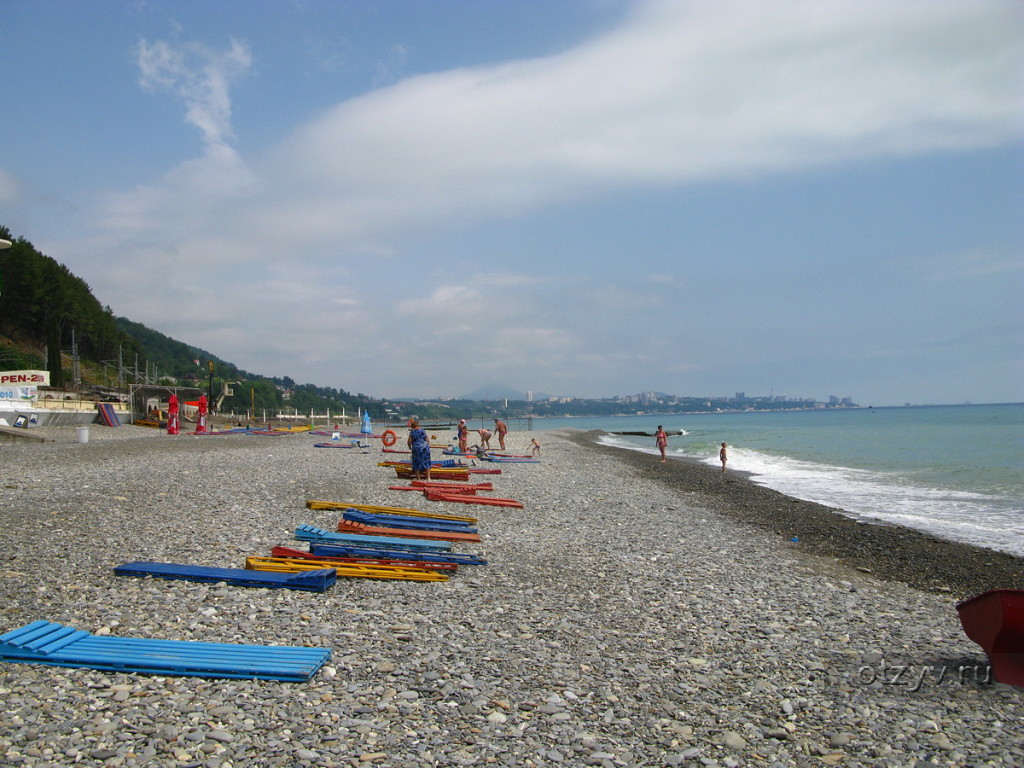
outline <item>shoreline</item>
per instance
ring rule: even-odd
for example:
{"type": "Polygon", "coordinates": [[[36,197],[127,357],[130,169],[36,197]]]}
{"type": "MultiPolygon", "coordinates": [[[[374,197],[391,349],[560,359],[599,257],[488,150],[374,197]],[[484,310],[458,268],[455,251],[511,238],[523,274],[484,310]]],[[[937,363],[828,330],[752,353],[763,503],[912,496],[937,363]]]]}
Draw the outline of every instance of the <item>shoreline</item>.
{"type": "Polygon", "coordinates": [[[630,465],[641,478],[665,484],[682,494],[699,496],[697,503],[737,521],[752,524],[777,536],[781,544],[831,559],[844,566],[890,581],[899,581],[922,590],[952,592],[962,600],[995,588],[1024,588],[1024,558],[962,542],[953,541],[899,525],[858,519],[841,510],[792,497],[753,482],[742,470],[728,470],[724,475],[716,468],[693,459],[675,456],[663,465],[651,454],[599,444],[597,438],[601,431],[567,433],[567,438],[589,449],[604,452],[630,465]]]}

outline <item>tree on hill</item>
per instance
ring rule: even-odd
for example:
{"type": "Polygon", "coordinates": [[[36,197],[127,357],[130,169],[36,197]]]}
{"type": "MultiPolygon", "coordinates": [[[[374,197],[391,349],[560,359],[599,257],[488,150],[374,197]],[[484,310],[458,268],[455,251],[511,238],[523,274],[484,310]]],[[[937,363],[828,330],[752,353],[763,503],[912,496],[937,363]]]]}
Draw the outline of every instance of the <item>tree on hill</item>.
{"type": "Polygon", "coordinates": [[[71,273],[64,265],[41,253],[26,239],[13,237],[6,227],[0,225],[0,238],[12,241],[12,248],[0,250],[0,333],[31,348],[46,349],[46,359],[52,386],[63,386],[66,378],[61,353],[73,347],[82,358],[97,362],[114,357],[126,344],[133,353],[136,346],[116,328],[111,310],[101,305],[85,282],[71,273]]]}

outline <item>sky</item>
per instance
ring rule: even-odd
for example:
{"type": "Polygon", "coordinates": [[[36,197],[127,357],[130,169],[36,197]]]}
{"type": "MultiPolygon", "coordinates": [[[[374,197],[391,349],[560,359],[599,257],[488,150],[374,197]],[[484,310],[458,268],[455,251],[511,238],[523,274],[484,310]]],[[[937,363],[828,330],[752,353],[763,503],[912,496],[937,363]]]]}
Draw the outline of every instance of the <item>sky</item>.
{"type": "Polygon", "coordinates": [[[850,397],[862,405],[1023,401],[1024,393],[1024,4],[1016,0],[342,0],[6,0],[0,6],[0,222],[81,277],[112,311],[254,372],[384,398],[457,397],[491,385],[551,396],[610,397],[650,391],[686,396],[850,397]]]}

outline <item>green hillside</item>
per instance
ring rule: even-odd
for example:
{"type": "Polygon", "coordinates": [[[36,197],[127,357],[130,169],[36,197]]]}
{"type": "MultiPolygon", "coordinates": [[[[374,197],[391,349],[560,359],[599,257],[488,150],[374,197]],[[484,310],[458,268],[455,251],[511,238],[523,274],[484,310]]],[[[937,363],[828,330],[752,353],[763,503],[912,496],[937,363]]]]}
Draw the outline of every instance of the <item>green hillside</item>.
{"type": "Polygon", "coordinates": [[[25,237],[14,237],[8,228],[0,225],[0,239],[12,241],[12,248],[0,250],[0,369],[44,369],[50,372],[51,386],[87,388],[154,384],[190,386],[213,391],[215,400],[227,382],[235,394],[223,401],[221,411],[244,413],[254,406],[257,413],[282,411],[356,413],[361,407],[376,417],[384,417],[386,403],[363,395],[354,395],[340,389],[295,383],[291,378],[270,378],[246,371],[199,348],[184,343],[123,317],[115,317],[110,307],[101,305],[87,284],[54,259],[39,252],[25,237]]]}

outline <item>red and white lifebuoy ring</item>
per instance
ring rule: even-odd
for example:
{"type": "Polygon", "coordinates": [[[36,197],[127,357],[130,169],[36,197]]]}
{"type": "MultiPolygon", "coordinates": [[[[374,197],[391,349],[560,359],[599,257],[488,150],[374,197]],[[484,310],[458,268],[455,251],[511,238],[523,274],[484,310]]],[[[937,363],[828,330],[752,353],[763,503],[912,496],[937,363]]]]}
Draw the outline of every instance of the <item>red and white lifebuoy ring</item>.
{"type": "Polygon", "coordinates": [[[383,432],[381,436],[382,442],[385,447],[390,447],[394,445],[397,441],[397,435],[392,429],[388,429],[383,432]]]}

